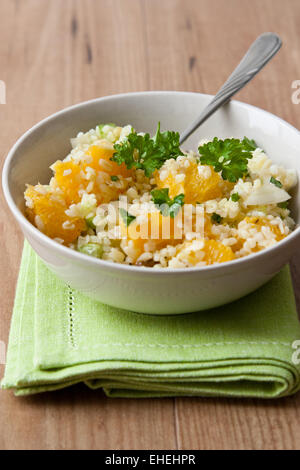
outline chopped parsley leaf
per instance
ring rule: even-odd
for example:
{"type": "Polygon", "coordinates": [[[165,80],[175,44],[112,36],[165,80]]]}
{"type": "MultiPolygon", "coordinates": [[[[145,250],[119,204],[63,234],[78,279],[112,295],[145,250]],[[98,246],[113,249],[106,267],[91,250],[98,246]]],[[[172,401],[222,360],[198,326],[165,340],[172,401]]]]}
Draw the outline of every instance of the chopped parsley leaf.
{"type": "Polygon", "coordinates": [[[120,207],[119,211],[122,218],[127,228],[131,223],[133,221],[137,218],[136,217],[128,213],[125,209],[121,208],[120,207]]]}
{"type": "Polygon", "coordinates": [[[169,197],[169,188],[164,188],[162,189],[156,189],[151,191],[152,198],[155,204],[160,210],[161,214],[165,216],[169,216],[173,218],[177,215],[181,208],[184,204],[184,194],[180,194],[175,196],[173,200],[169,197]]]}
{"type": "Polygon", "coordinates": [[[214,222],[218,224],[220,224],[222,222],[222,218],[219,214],[215,213],[213,213],[211,217],[212,222],[214,222]]]}
{"type": "Polygon", "coordinates": [[[281,188],[282,188],[282,183],[278,180],[276,179],[272,176],[270,179],[270,183],[274,184],[276,187],[281,188]]]}
{"type": "Polygon", "coordinates": [[[279,208],[286,209],[288,208],[288,201],[284,201],[286,202],[282,202],[277,204],[279,208]]]}
{"type": "Polygon", "coordinates": [[[235,202],[239,201],[240,199],[240,195],[237,193],[233,193],[231,196],[231,200],[235,202]]]}
{"type": "Polygon", "coordinates": [[[96,227],[93,222],[94,216],[90,217],[86,219],[86,224],[88,228],[95,229],[96,227]]]}
{"type": "Polygon", "coordinates": [[[114,183],[115,182],[119,180],[119,177],[115,175],[111,175],[111,179],[114,183]]]}

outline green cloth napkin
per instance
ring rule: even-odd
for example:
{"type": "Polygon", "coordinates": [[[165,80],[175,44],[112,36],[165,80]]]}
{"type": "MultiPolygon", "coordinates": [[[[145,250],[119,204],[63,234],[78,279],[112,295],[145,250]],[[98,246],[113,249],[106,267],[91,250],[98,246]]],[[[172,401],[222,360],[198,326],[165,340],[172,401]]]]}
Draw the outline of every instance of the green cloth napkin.
{"type": "Polygon", "coordinates": [[[300,367],[293,363],[292,357],[295,352],[291,344],[300,338],[300,328],[297,317],[290,275],[287,267],[265,286],[242,300],[220,308],[202,312],[177,316],[150,316],[117,309],[94,301],[71,289],[55,277],[25,242],[17,289],[9,342],[5,375],[2,384],[3,388],[14,388],[17,395],[23,395],[63,388],[82,381],[92,388],[103,388],[107,395],[127,397],[178,396],[235,396],[273,398],[295,393],[300,387],[300,367]]]}

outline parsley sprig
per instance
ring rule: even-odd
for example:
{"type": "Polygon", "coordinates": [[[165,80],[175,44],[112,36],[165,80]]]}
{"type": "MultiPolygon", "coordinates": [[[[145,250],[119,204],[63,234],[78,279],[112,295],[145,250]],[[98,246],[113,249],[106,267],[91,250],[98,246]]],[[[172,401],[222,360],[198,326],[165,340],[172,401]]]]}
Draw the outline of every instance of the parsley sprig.
{"type": "Polygon", "coordinates": [[[180,194],[175,196],[173,200],[169,197],[169,188],[164,188],[162,189],[155,189],[151,191],[152,198],[157,207],[159,208],[161,213],[165,216],[169,216],[173,218],[177,215],[181,208],[184,204],[184,194],[180,194]]]}
{"type": "Polygon", "coordinates": [[[248,173],[247,164],[248,166],[248,160],[252,158],[252,151],[256,149],[257,147],[256,143],[246,137],[242,140],[233,138],[222,140],[215,137],[212,141],[203,145],[198,148],[201,164],[204,164],[213,166],[216,172],[221,172],[222,178],[231,182],[235,182],[244,176],[248,173]]]}
{"type": "Polygon", "coordinates": [[[114,145],[115,152],[112,158],[112,160],[120,164],[124,163],[129,170],[134,167],[137,169],[143,169],[147,177],[150,177],[155,170],[160,168],[166,160],[183,155],[179,145],[179,133],[171,131],[161,132],[160,129],[160,123],[158,123],[157,130],[155,136],[151,138],[150,134],[138,135],[133,129],[132,131],[123,142],[114,145]]]}

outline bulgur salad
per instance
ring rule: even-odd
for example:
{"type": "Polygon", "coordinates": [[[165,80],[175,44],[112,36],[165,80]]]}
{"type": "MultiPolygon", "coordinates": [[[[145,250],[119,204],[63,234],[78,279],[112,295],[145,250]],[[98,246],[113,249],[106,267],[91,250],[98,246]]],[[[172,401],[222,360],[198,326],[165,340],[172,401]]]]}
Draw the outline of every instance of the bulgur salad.
{"type": "Polygon", "coordinates": [[[65,159],[56,161],[51,167],[54,174],[48,185],[27,185],[25,193],[26,214],[29,220],[42,232],[56,241],[72,249],[107,261],[156,268],[184,268],[204,266],[228,261],[243,257],[272,246],[287,236],[293,229],[295,224],[290,216],[289,201],[291,197],[289,192],[297,183],[296,170],[284,168],[274,163],[256,143],[246,137],[240,139],[230,138],[223,140],[217,138],[201,141],[197,152],[182,150],[179,145],[179,133],[170,131],[161,132],[159,124],[155,136],[137,132],[129,125],[122,127],[111,124],[103,124],[85,133],[81,132],[71,140],[72,149],[65,159]]]}

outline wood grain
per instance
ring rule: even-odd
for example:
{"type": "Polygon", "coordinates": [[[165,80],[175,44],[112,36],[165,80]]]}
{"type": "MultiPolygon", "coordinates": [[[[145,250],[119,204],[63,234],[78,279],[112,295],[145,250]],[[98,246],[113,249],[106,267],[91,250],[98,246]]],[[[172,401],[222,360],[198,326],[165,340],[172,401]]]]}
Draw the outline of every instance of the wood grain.
{"type": "MultiPolygon", "coordinates": [[[[263,31],[277,31],[285,42],[282,51],[254,81],[239,94],[239,99],[267,109],[300,128],[300,107],[291,103],[291,82],[300,78],[300,2],[296,0],[131,0],[0,0],[0,78],[7,84],[7,105],[0,105],[0,154],[3,161],[9,148],[24,131],[44,117],[68,105],[107,94],[144,90],[186,90],[214,93],[237,63],[250,43],[263,31]]],[[[120,400],[106,398],[102,393],[90,391],[82,385],[71,389],[29,398],[16,398],[9,392],[0,391],[0,449],[7,449],[148,449],[298,449],[300,441],[300,395],[277,401],[206,399],[120,400]]],[[[7,208],[1,194],[0,228],[1,232],[1,265],[0,340],[7,342],[9,327],[22,244],[22,236],[7,208]]],[[[300,306],[300,249],[291,262],[298,308],[300,306]]]]}

